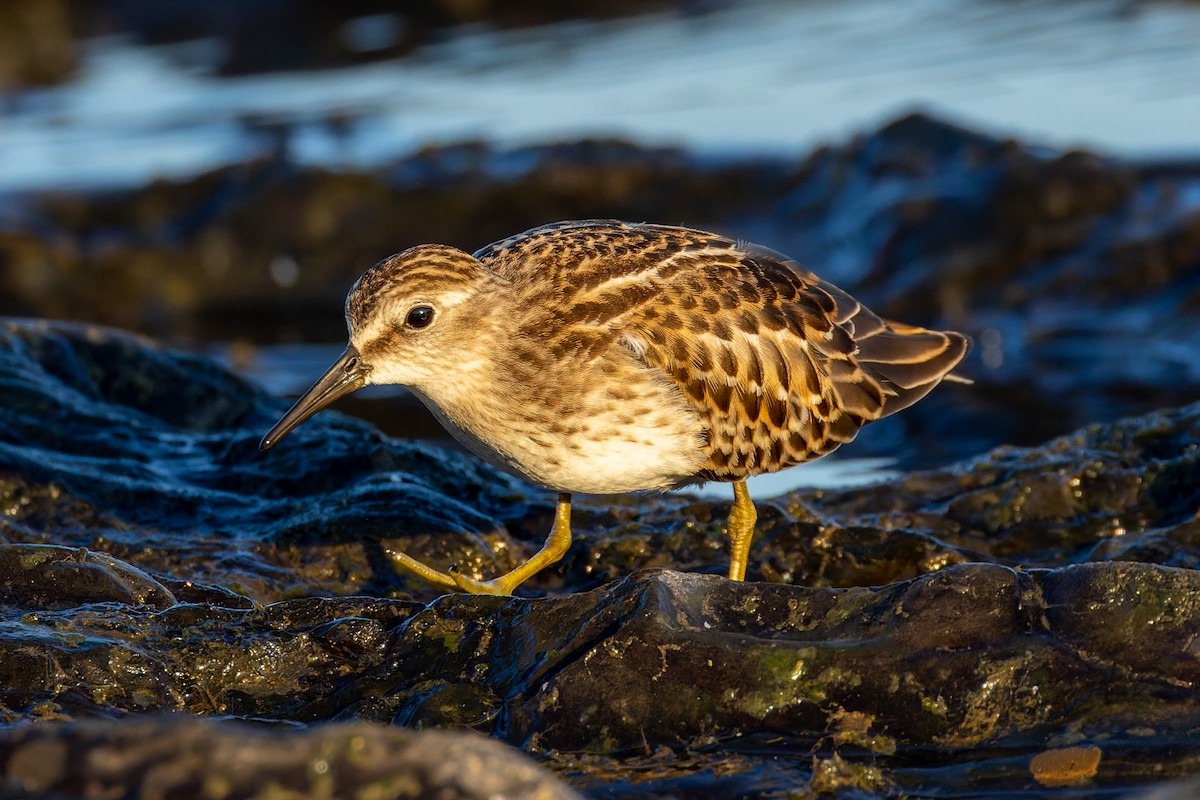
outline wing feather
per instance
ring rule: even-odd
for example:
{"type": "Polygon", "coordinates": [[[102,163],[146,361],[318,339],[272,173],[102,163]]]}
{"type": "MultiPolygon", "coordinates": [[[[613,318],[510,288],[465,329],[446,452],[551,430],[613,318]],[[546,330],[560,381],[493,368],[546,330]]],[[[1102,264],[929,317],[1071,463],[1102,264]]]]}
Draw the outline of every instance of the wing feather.
{"type": "MultiPolygon", "coordinates": [[[[546,225],[481,249],[475,257],[511,281],[554,283],[561,295],[547,300],[558,307],[563,323],[610,336],[613,346],[625,346],[639,361],[669,377],[698,412],[705,427],[706,462],[701,477],[731,480],[790,466],[825,454],[853,439],[862,425],[911,405],[940,383],[963,358],[969,343],[963,334],[928,330],[883,319],[842,290],[771,250],[688,229],[607,221],[583,221],[546,225]]],[[[529,309],[531,327],[547,309],[529,309]]]]}

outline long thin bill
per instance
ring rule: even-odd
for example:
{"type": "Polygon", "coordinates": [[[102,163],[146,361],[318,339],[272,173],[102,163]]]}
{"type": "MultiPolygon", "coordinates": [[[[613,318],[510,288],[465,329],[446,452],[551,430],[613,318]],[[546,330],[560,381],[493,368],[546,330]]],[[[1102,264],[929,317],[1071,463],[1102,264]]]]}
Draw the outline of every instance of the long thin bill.
{"type": "Polygon", "coordinates": [[[261,440],[259,450],[264,451],[274,446],[294,429],[314,414],[331,404],[339,398],[363,387],[366,383],[366,377],[371,368],[363,362],[356,349],[351,345],[325,373],[291,408],[261,440]]]}

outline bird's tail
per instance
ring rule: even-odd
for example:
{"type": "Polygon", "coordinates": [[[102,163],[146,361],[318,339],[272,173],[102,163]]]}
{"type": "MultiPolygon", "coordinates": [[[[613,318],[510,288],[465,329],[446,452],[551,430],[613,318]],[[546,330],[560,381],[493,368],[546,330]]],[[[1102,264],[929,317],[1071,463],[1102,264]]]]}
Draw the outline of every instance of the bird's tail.
{"type": "Polygon", "coordinates": [[[951,373],[969,352],[970,340],[966,335],[952,331],[935,331],[882,319],[883,324],[867,335],[857,339],[859,364],[879,379],[886,393],[882,416],[887,416],[904,409],[919,401],[943,380],[971,384],[971,379],[951,373]]]}

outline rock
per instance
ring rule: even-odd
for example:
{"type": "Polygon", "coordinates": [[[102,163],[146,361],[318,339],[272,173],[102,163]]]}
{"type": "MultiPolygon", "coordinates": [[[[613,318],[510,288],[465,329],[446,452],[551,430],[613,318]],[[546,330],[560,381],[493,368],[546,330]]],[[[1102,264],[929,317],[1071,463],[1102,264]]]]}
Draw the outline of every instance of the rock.
{"type": "MultiPolygon", "coordinates": [[[[109,329],[12,321],[0,329],[0,388],[8,399],[0,427],[0,489],[9,541],[82,547],[126,561],[164,578],[214,584],[263,603],[307,593],[406,592],[410,597],[433,598],[427,586],[392,570],[384,549],[396,546],[444,567],[454,563],[483,575],[513,565],[542,544],[553,498],[475,461],[425,445],[387,440],[362,423],[326,414],[297,430],[286,446],[261,454],[256,444],[286,405],[203,359],[172,352],[109,329]]],[[[1079,432],[1034,450],[1003,448],[962,467],[915,474],[879,486],[845,492],[808,492],[784,502],[763,502],[750,575],[813,585],[874,585],[903,580],[942,566],[980,559],[1048,568],[1085,560],[1136,560],[1191,567],[1198,558],[1189,537],[1197,507],[1196,406],[1079,432]]],[[[720,573],[727,559],[721,533],[726,506],[670,495],[629,499],[621,504],[581,502],[575,525],[579,540],[560,566],[532,587],[586,589],[653,565],[720,573]]]]}
{"type": "Polygon", "coordinates": [[[173,717],[152,717],[120,721],[87,721],[67,725],[45,724],[0,732],[0,758],[5,796],[53,796],[62,800],[117,797],[159,798],[164,797],[225,800],[271,796],[309,797],[434,798],[441,800],[564,800],[581,797],[520,753],[479,735],[436,731],[416,732],[362,722],[301,727],[173,717]]]}
{"type": "MultiPolygon", "coordinates": [[[[663,571],[644,572],[594,592],[540,600],[448,596],[425,608],[397,601],[313,598],[237,613],[192,605],[158,613],[143,607],[81,607],[72,614],[6,620],[10,636],[22,642],[23,662],[4,652],[0,664],[54,663],[66,674],[52,684],[22,685],[6,674],[5,702],[14,714],[75,717],[170,709],[284,721],[362,718],[416,726],[473,727],[542,754],[548,764],[566,773],[575,761],[663,746],[675,752],[703,752],[718,742],[748,761],[733,773],[755,772],[756,742],[776,741],[802,773],[812,749],[832,746],[848,764],[872,763],[904,790],[920,788],[905,777],[904,766],[924,752],[942,759],[967,758],[980,747],[1030,755],[985,778],[990,785],[1017,788],[1028,779],[1028,758],[1050,743],[1101,742],[1106,754],[1102,766],[1121,763],[1124,779],[1176,774],[1198,753],[1178,742],[1200,722],[1200,707],[1190,688],[1198,673],[1193,631],[1200,629],[1200,580],[1193,571],[1117,562],[1024,573],[992,565],[958,565],[906,583],[855,589],[822,589],[766,584],[738,586],[718,577],[663,571]],[[1145,758],[1141,772],[1127,762],[1145,758]]],[[[573,776],[583,788],[603,785],[603,769],[573,776]]],[[[729,782],[712,775],[706,785],[716,792],[729,782]]],[[[719,748],[704,767],[716,769],[724,757],[719,748]]]]}
{"type": "Polygon", "coordinates": [[[371,264],[410,245],[434,240],[473,251],[486,244],[567,213],[678,220],[715,226],[731,215],[766,213],[786,186],[788,175],[778,162],[756,160],[708,165],[678,148],[642,147],[621,141],[588,140],[507,151],[478,142],[423,149],[377,173],[312,171],[286,162],[270,161],[231,166],[179,182],[160,181],[141,188],[95,193],[59,193],[4,198],[10,210],[0,231],[0,255],[7,267],[0,275],[0,313],[63,317],[119,326],[163,336],[183,336],[225,342],[238,337],[256,343],[299,341],[326,342],[344,337],[343,302],[348,287],[371,264]],[[294,260],[298,268],[295,284],[280,285],[270,267],[280,256],[294,260]],[[95,268],[114,277],[109,282],[79,282],[78,271],[95,268]]]}
{"type": "Polygon", "coordinates": [[[25,544],[21,545],[0,545],[0,603],[23,608],[71,608],[91,602],[115,602],[130,605],[147,605],[160,609],[177,603],[175,596],[161,583],[137,568],[101,553],[92,553],[83,548],[77,549],[47,545],[25,544]]]}
{"type": "Polygon", "coordinates": [[[907,437],[922,435],[925,453],[949,446],[975,445],[977,452],[1000,443],[1034,444],[1086,424],[1191,401],[1197,396],[1198,366],[1187,353],[1200,353],[1200,319],[1195,317],[1195,254],[1200,246],[1200,207],[1184,188],[1198,186],[1194,162],[1144,163],[1079,152],[1058,153],[998,139],[917,114],[903,117],[858,140],[812,153],[778,208],[785,212],[777,230],[760,234],[771,246],[794,255],[890,318],[940,321],[971,333],[977,346],[965,369],[977,383],[971,391],[954,396],[936,392],[891,429],[867,429],[860,444],[890,452],[907,437]]]}
{"type": "Polygon", "coordinates": [[[1086,747],[1068,747],[1044,751],[1034,756],[1030,762],[1030,770],[1036,780],[1044,786],[1055,788],[1083,783],[1095,776],[1102,756],[1100,748],[1093,745],[1086,747]]]}
{"type": "Polygon", "coordinates": [[[0,326],[0,391],[6,399],[0,421],[0,497],[8,541],[88,548],[170,578],[217,585],[260,601],[313,592],[383,592],[402,583],[383,552],[385,546],[420,548],[462,561],[492,560],[491,547],[510,543],[503,521],[521,516],[537,493],[477,462],[424,445],[388,442],[362,423],[332,415],[285,450],[259,455],[257,440],[287,406],[203,358],[164,351],[142,339],[94,327],[15,321],[0,326]]]}
{"type": "Polygon", "coordinates": [[[530,585],[531,598],[442,595],[392,570],[382,551],[394,545],[433,563],[492,573],[535,549],[546,531],[551,497],[465,457],[385,438],[362,422],[324,414],[296,431],[287,448],[259,455],[256,441],[286,405],[212,363],[109,328],[9,320],[0,326],[0,572],[6,584],[0,614],[0,699],[11,726],[0,730],[6,772],[76,793],[90,775],[72,753],[105,752],[123,781],[160,773],[195,779],[186,751],[263,753],[246,767],[246,785],[284,773],[303,783],[310,754],[348,741],[336,728],[299,732],[281,771],[269,741],[205,724],[147,742],[142,716],[167,711],[299,725],[354,720],[422,728],[471,728],[523,749],[578,789],[613,797],[659,795],[753,797],[795,790],[887,795],[1037,791],[1031,759],[1047,751],[1100,748],[1094,774],[1071,773],[1071,787],[1134,787],[1186,775],[1197,757],[1200,606],[1196,529],[1200,498],[1200,404],[1091,427],[1031,449],[1005,447],[959,465],[860,489],[801,492],[763,503],[750,575],[768,581],[734,584],[724,579],[723,504],[678,495],[582,502],[576,541],[564,562],[530,585]],[[49,725],[114,719],[101,728],[49,725]],[[50,769],[65,752],[76,769],[50,769]]]}

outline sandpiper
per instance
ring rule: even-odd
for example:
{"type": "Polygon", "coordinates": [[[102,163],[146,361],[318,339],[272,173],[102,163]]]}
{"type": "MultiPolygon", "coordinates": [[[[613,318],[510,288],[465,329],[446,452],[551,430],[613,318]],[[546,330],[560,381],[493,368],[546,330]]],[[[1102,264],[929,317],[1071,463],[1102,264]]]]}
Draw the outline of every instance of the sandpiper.
{"type": "Polygon", "coordinates": [[[446,245],[424,244],[390,257],[368,270],[353,286],[344,305],[350,340],[345,352],[262,440],[261,449],[270,448],[315,412],[367,384],[401,384],[410,388],[465,447],[500,469],[559,492],[554,525],[541,550],[511,572],[487,581],[433,568],[402,553],[392,554],[399,564],[442,588],[508,595],[537,572],[562,558],[571,541],[570,504],[572,493],[605,494],[672,488],[707,481],[731,481],[735,500],[728,520],[731,580],[743,580],[757,515],[744,481],[750,476],[784,469],[819,457],[854,439],[862,425],[910,406],[949,376],[968,350],[968,338],[958,332],[929,330],[882,319],[850,296],[777,252],[700,230],[589,219],[545,225],[488,245],[472,255],[446,245]]]}

